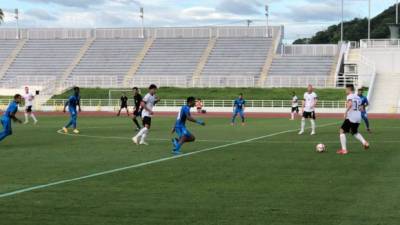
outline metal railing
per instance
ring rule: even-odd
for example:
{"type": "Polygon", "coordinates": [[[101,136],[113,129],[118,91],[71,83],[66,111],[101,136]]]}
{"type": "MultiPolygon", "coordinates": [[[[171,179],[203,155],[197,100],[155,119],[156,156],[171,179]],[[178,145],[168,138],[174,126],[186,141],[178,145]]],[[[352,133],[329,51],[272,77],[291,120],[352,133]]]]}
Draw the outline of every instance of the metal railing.
{"type": "MultiPolygon", "coordinates": [[[[246,100],[246,107],[255,108],[291,108],[291,100],[246,100]]],[[[120,103],[119,99],[81,99],[81,107],[99,107],[97,106],[106,107],[118,107],[120,103]]],[[[233,107],[233,100],[203,100],[203,104],[205,108],[229,108],[233,107]]],[[[179,107],[185,104],[187,100],[181,99],[161,99],[159,103],[157,103],[157,107],[179,107]]],[[[318,103],[317,108],[341,108],[345,107],[345,101],[329,101],[320,100],[318,103]]],[[[43,106],[56,107],[62,107],[68,99],[51,99],[41,105],[43,106]]],[[[9,99],[0,99],[0,106],[6,106],[13,100],[9,99]]],[[[134,101],[130,100],[128,103],[132,106],[134,101]]]]}
{"type": "MultiPolygon", "coordinates": [[[[268,29],[264,26],[255,26],[251,27],[239,26],[212,26],[208,27],[156,27],[136,28],[101,28],[97,29],[83,28],[39,28],[19,29],[19,37],[23,39],[78,39],[97,38],[101,39],[124,38],[147,38],[151,37],[156,38],[199,38],[222,37],[270,37],[270,35],[275,36],[280,30],[280,26],[270,26],[268,29]]],[[[0,31],[0,39],[16,39],[17,35],[16,29],[2,28],[0,31]]]]}
{"type": "Polygon", "coordinates": [[[333,56],[337,55],[339,49],[338,45],[330,44],[323,44],[309,45],[311,44],[286,45],[282,44],[281,47],[280,54],[283,56],[333,56]]]}
{"type": "Polygon", "coordinates": [[[400,48],[400,39],[373,39],[367,40],[369,39],[364,39],[360,41],[360,48],[400,48]]]}

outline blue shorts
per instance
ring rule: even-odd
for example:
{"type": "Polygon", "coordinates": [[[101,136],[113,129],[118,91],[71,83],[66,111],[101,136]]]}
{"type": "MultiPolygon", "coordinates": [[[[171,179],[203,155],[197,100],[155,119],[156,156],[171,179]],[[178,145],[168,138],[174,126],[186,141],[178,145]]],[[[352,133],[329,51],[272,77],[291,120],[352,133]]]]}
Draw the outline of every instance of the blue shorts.
{"type": "Polygon", "coordinates": [[[11,119],[7,118],[2,118],[1,121],[3,127],[3,131],[7,134],[12,134],[11,121],[11,119]]]}
{"type": "Polygon", "coordinates": [[[180,139],[182,137],[184,136],[188,138],[192,137],[192,134],[188,131],[186,127],[181,127],[182,126],[178,127],[175,127],[175,131],[180,139]]]}
{"type": "Polygon", "coordinates": [[[368,118],[368,116],[367,112],[361,112],[362,119],[363,118],[368,118]]]}
{"type": "Polygon", "coordinates": [[[244,116],[244,110],[242,109],[235,109],[233,115],[234,113],[234,116],[238,114],[241,116],[244,116]]]}

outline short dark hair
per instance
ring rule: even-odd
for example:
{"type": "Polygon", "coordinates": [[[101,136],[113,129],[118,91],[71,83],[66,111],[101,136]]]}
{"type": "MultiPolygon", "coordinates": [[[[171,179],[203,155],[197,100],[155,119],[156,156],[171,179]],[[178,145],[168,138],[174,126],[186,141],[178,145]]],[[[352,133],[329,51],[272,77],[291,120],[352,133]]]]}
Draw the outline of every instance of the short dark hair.
{"type": "Polygon", "coordinates": [[[149,87],[149,89],[157,89],[157,86],[155,84],[151,84],[149,87]]]}
{"type": "Polygon", "coordinates": [[[74,92],[76,92],[80,90],[80,88],[76,86],[74,87],[73,88],[74,92]]]}
{"type": "Polygon", "coordinates": [[[353,91],[355,90],[355,88],[353,84],[347,84],[346,87],[347,88],[353,91]]]}
{"type": "Polygon", "coordinates": [[[195,97],[191,96],[187,98],[187,103],[192,102],[196,101],[195,100],[195,97]]]}
{"type": "Polygon", "coordinates": [[[134,87],[131,89],[135,90],[139,90],[138,87],[134,87]]]}
{"type": "Polygon", "coordinates": [[[16,98],[20,98],[23,97],[19,94],[15,94],[14,96],[14,100],[18,99],[16,98]]]}
{"type": "Polygon", "coordinates": [[[243,96],[243,93],[239,93],[239,96],[243,96]]]}

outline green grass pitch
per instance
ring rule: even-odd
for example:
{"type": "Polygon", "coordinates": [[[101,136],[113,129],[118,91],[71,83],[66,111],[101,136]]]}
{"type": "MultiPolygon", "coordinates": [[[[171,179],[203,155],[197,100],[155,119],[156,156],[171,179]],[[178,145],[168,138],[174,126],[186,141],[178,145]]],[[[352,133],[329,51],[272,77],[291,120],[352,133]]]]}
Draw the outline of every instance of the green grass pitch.
{"type": "MultiPolygon", "coordinates": [[[[364,152],[359,144],[349,136],[350,155],[340,156],[334,153],[339,148],[338,128],[341,121],[336,119],[319,119],[318,125],[327,125],[317,129],[317,135],[313,137],[308,135],[298,136],[296,132],[277,133],[298,128],[300,122],[283,119],[249,119],[247,126],[230,127],[228,118],[206,118],[207,126],[203,127],[191,124],[189,129],[197,136],[198,142],[183,146],[183,152],[187,153],[218,147],[212,150],[94,177],[73,181],[0,198],[0,225],[84,225],[88,224],[149,225],[157,224],[170,225],[260,225],[270,224],[279,225],[376,225],[397,224],[400,220],[400,156],[399,145],[400,120],[372,120],[374,134],[365,134],[363,125],[360,129],[371,144],[371,150],[364,152]],[[315,145],[321,142],[328,146],[328,152],[319,154],[314,151],[315,145]],[[231,144],[242,140],[252,140],[239,144],[231,144]],[[253,140],[255,138],[272,134],[276,135],[253,140]]],[[[67,121],[67,117],[40,117],[40,124],[36,126],[14,125],[14,135],[0,143],[0,195],[17,190],[74,178],[171,157],[170,131],[174,117],[155,117],[149,139],[150,146],[138,147],[132,144],[130,139],[133,135],[132,122],[127,118],[83,117],[78,121],[82,136],[67,136],[55,132],[67,121]]]]}

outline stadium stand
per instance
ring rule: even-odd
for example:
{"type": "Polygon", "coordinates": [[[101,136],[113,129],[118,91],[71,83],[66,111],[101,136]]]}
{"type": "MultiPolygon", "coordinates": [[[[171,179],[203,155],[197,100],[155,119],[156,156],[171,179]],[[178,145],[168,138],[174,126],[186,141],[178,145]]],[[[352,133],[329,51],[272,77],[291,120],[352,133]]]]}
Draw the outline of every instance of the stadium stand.
{"type": "Polygon", "coordinates": [[[332,65],[334,62],[334,56],[277,56],[273,61],[271,67],[269,71],[269,76],[329,76],[331,71],[332,65]]]}
{"type": "Polygon", "coordinates": [[[144,39],[96,39],[87,51],[78,65],[73,70],[69,78],[79,76],[117,76],[121,81],[134,62],[137,54],[143,47],[144,43],[144,39]]]}
{"type": "Polygon", "coordinates": [[[17,40],[0,40],[0,66],[2,65],[11,53],[15,48],[18,42],[17,40]]]}
{"type": "Polygon", "coordinates": [[[272,39],[270,38],[255,37],[255,38],[242,37],[240,38],[218,38],[215,47],[211,53],[207,63],[204,68],[202,76],[251,76],[258,77],[260,74],[269,50],[272,46],[272,39]]]}
{"type": "Polygon", "coordinates": [[[201,57],[208,44],[208,39],[202,38],[159,38],[161,39],[156,39],[141,64],[138,71],[135,76],[192,76],[201,57]]]}
{"type": "Polygon", "coordinates": [[[72,60],[78,53],[85,40],[28,40],[23,48],[18,55],[18,56],[12,64],[6,73],[4,80],[19,76],[34,76],[38,77],[42,76],[49,77],[57,77],[61,76],[66,68],[70,65],[72,60]]]}

